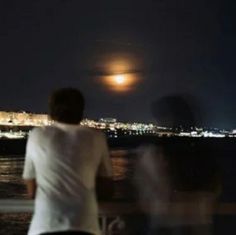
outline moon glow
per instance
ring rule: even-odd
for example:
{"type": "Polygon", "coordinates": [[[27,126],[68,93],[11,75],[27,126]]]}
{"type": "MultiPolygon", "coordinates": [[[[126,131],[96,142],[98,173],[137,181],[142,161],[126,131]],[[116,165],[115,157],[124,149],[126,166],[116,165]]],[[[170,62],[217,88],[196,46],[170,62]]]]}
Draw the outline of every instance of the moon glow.
{"type": "Polygon", "coordinates": [[[122,86],[126,81],[125,76],[123,75],[115,75],[114,78],[114,82],[118,83],[116,84],[122,86]]]}
{"type": "Polygon", "coordinates": [[[116,75],[111,75],[104,77],[104,83],[108,86],[110,90],[117,92],[126,92],[132,90],[132,89],[134,86],[136,80],[133,74],[114,74],[116,75]]]}
{"type": "Polygon", "coordinates": [[[105,73],[104,75],[100,77],[104,86],[111,91],[117,93],[126,93],[134,91],[136,89],[137,85],[140,80],[140,74],[137,72],[140,67],[136,60],[130,56],[125,56],[119,58],[118,56],[114,57],[109,60],[104,60],[104,65],[103,70],[105,73]]]}

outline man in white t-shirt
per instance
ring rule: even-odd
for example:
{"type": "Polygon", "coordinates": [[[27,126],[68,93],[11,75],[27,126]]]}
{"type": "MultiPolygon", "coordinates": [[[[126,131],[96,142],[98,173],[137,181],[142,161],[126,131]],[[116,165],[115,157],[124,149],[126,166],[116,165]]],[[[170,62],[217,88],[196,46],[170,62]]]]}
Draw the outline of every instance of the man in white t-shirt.
{"type": "Polygon", "coordinates": [[[100,235],[100,231],[98,221],[98,209],[95,188],[97,175],[106,186],[106,190],[110,190],[106,183],[111,182],[112,172],[111,163],[105,137],[103,134],[96,130],[79,125],[83,115],[84,103],[83,97],[78,90],[70,88],[65,88],[57,91],[52,95],[49,105],[50,113],[50,117],[55,121],[53,125],[44,127],[34,128],[31,132],[28,138],[23,176],[27,186],[28,193],[31,198],[35,198],[35,208],[28,235],[57,234],[100,235]]]}

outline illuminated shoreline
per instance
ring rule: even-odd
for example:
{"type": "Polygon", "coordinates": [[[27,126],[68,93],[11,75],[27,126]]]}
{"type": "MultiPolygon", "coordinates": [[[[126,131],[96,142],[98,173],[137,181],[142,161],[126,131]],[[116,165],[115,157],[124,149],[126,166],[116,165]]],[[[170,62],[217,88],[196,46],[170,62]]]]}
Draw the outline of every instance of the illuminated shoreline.
{"type": "MultiPolygon", "coordinates": [[[[108,138],[117,138],[123,136],[147,136],[170,137],[176,136],[181,137],[213,137],[217,138],[232,137],[236,137],[236,130],[232,130],[228,131],[215,128],[213,129],[191,127],[190,130],[185,130],[181,128],[175,129],[176,130],[170,128],[158,126],[152,123],[141,123],[135,122],[131,123],[127,122],[126,123],[117,121],[115,118],[102,118],[97,121],[89,119],[82,119],[81,125],[87,126],[92,128],[99,129],[105,132],[108,138]]],[[[47,114],[37,114],[22,112],[10,112],[0,111],[0,138],[7,138],[11,139],[26,138],[30,129],[36,126],[44,126],[51,125],[53,122],[48,116],[47,114]]]]}

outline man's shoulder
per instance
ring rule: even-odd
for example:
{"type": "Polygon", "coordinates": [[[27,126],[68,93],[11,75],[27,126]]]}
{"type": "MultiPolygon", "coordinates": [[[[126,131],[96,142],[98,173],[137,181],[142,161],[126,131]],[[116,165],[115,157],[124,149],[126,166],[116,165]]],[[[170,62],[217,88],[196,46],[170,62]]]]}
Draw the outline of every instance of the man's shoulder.
{"type": "Polygon", "coordinates": [[[78,131],[82,134],[89,135],[93,136],[95,138],[102,139],[106,139],[105,134],[100,130],[94,128],[83,126],[81,126],[78,131]]]}
{"type": "Polygon", "coordinates": [[[42,127],[34,127],[31,131],[30,129],[29,136],[29,137],[33,137],[39,135],[39,133],[43,132],[42,131],[42,127]]]}
{"type": "Polygon", "coordinates": [[[33,134],[31,135],[42,133],[48,131],[55,128],[52,127],[54,126],[38,126],[40,127],[35,127],[29,132],[33,134]]]}
{"type": "Polygon", "coordinates": [[[53,131],[55,128],[52,126],[42,126],[40,127],[34,127],[29,133],[29,137],[32,138],[36,138],[44,135],[48,133],[53,131]]]}

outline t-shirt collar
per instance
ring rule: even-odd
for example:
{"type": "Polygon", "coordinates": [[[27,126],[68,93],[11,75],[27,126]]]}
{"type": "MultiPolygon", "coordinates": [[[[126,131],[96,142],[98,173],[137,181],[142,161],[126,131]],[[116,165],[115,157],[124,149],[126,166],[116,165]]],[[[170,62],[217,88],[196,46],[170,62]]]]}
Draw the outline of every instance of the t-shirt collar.
{"type": "Polygon", "coordinates": [[[79,124],[69,124],[60,122],[54,121],[52,125],[53,126],[57,127],[64,130],[68,130],[71,129],[69,130],[77,128],[81,125],[79,124]]]}

